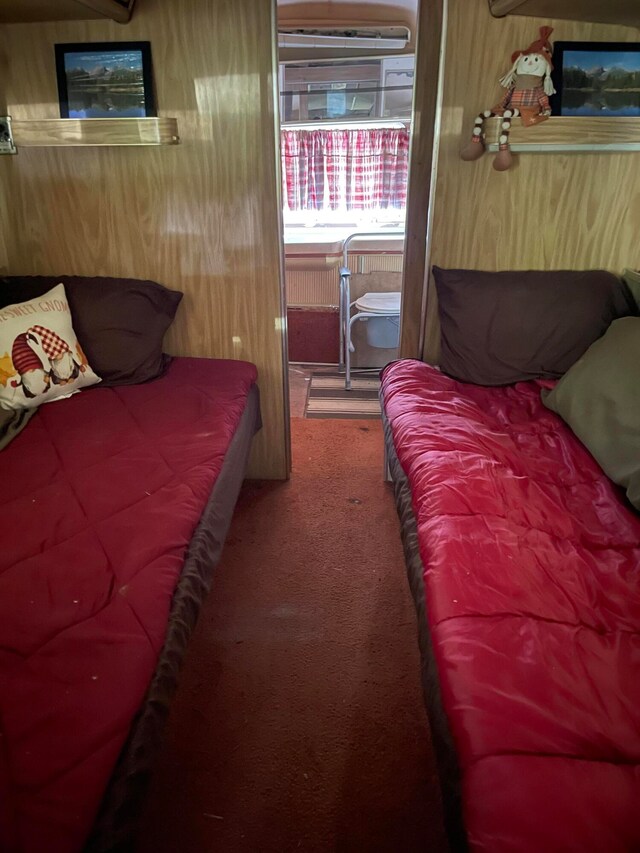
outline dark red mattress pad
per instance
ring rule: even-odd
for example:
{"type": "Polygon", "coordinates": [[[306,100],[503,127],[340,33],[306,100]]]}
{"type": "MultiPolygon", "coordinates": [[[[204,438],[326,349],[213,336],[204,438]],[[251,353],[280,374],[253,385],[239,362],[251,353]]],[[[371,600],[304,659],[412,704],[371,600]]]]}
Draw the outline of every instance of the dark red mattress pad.
{"type": "Polygon", "coordinates": [[[640,518],[561,419],[542,405],[538,382],[491,389],[458,383],[419,361],[401,361],[388,366],[383,373],[383,401],[398,459],[409,481],[424,576],[424,597],[442,698],[460,768],[464,824],[470,849],[481,851],[629,853],[640,848],[640,518]]]}
{"type": "Polygon", "coordinates": [[[164,641],[170,605],[190,541],[214,485],[256,377],[256,368],[247,362],[183,358],[174,360],[165,376],[146,385],[93,389],[43,406],[27,428],[0,455],[0,507],[2,514],[2,548],[0,554],[0,850],[4,853],[67,853],[81,850],[134,717],[142,703],[164,641]]]}

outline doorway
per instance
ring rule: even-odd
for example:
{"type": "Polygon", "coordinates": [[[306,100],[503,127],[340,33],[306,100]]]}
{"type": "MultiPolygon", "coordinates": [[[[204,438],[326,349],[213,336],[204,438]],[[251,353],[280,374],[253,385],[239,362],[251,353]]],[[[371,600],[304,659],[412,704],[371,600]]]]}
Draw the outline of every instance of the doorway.
{"type": "Polygon", "coordinates": [[[365,58],[307,59],[279,63],[285,275],[287,310],[291,414],[295,417],[378,417],[376,372],[398,354],[402,278],[415,58],[412,54],[371,56],[365,58]],[[385,292],[389,294],[386,315],[374,316],[385,292]],[[350,294],[346,305],[342,290],[346,281],[350,294]],[[345,360],[354,378],[345,381],[345,360]],[[340,275],[346,266],[350,278],[340,275]],[[356,313],[361,321],[349,322],[356,313]]]}
{"type": "MultiPolygon", "coordinates": [[[[401,217],[392,203],[372,216],[377,238],[390,240],[394,228],[405,233],[395,244],[354,245],[347,262],[353,275],[375,273],[397,274],[400,283],[392,287],[401,293],[399,348],[377,351],[384,365],[392,356],[437,359],[438,341],[437,316],[430,273],[431,233],[439,141],[448,0],[405,0],[395,5],[367,3],[367,24],[361,20],[363,5],[357,8],[358,23],[371,31],[358,34],[351,25],[356,9],[347,2],[332,5],[330,22],[320,18],[317,4],[278,0],[279,23],[278,80],[281,139],[288,129],[313,132],[336,123],[346,131],[372,127],[372,122],[388,122],[388,131],[406,131],[409,142],[406,193],[401,217]],[[355,50],[351,41],[336,54],[336,49],[303,48],[304,39],[320,37],[330,23],[335,37],[351,26],[348,35],[399,36],[402,30],[412,33],[408,41],[399,43],[397,51],[355,50]],[[281,42],[283,29],[288,31],[286,43],[281,42]]],[[[289,360],[293,366],[291,388],[292,416],[300,416],[313,370],[344,368],[343,327],[340,320],[339,264],[345,235],[366,226],[348,205],[340,205],[340,194],[332,198],[326,183],[317,181],[318,169],[304,170],[297,155],[289,162],[297,168],[296,181],[287,181],[287,164],[283,157],[282,187],[284,229],[283,252],[285,279],[284,309],[287,313],[289,360]],[[320,222],[318,189],[329,221],[320,222]],[[319,251],[319,234],[326,242],[319,251]]],[[[356,332],[366,336],[366,324],[357,322],[356,332]]],[[[365,368],[354,355],[354,368],[365,368]]]]}

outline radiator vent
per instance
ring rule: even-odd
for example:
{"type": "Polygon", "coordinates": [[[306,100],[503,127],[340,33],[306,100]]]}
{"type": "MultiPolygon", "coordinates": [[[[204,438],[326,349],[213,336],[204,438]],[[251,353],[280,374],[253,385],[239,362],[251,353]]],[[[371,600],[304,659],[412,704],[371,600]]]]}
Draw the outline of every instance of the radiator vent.
{"type": "MultiPolygon", "coordinates": [[[[300,269],[300,260],[296,260],[295,268],[286,270],[286,285],[287,305],[293,307],[338,307],[339,264],[325,270],[314,268],[308,270],[300,269]]],[[[349,267],[355,273],[390,272],[402,272],[403,256],[399,254],[362,255],[349,254],[349,267]]]]}
{"type": "Polygon", "coordinates": [[[386,254],[382,255],[355,255],[355,265],[350,267],[354,272],[367,273],[382,271],[395,272],[401,272],[403,268],[403,256],[386,254]]]}
{"type": "Polygon", "coordinates": [[[324,307],[337,305],[338,299],[338,267],[324,271],[311,270],[307,271],[296,270],[292,271],[286,270],[286,283],[287,305],[293,307],[324,307]]]}

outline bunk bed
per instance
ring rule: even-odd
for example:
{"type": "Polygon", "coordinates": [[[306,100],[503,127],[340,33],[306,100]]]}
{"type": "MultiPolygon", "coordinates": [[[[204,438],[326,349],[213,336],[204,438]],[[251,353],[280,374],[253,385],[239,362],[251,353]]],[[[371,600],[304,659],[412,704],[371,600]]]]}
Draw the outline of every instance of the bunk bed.
{"type": "MultiPolygon", "coordinates": [[[[35,415],[0,453],[0,504],[4,523],[0,567],[0,848],[7,853],[129,850],[137,816],[187,644],[220,554],[246,467],[253,436],[261,424],[255,365],[240,361],[166,357],[161,350],[163,337],[182,295],[151,282],[63,277],[52,279],[13,279],[0,282],[0,319],[30,316],[24,306],[54,303],[44,295],[55,281],[65,283],[75,328],[87,361],[104,381],[65,398],[40,405],[35,415]],[[16,294],[35,297],[16,311],[16,294]]],[[[13,350],[13,364],[24,371],[27,356],[13,350]]]]}
{"type": "Polygon", "coordinates": [[[488,273],[435,269],[442,337],[441,369],[413,359],[392,363],[383,370],[381,392],[386,446],[401,525],[408,577],[417,610],[424,693],[440,772],[448,834],[453,850],[530,851],[627,851],[640,849],[638,762],[640,758],[640,402],[637,393],[637,359],[640,355],[640,319],[637,306],[623,283],[606,273],[488,273]],[[595,445],[614,433],[616,417],[632,413],[635,420],[626,435],[631,451],[625,464],[636,473],[628,492],[636,509],[587,448],[588,436],[561,401],[577,375],[587,400],[587,417],[596,416],[595,445]],[[625,369],[625,404],[616,398],[616,383],[625,369]],[[621,368],[596,365],[606,349],[621,368]],[[627,363],[620,341],[627,334],[627,363]]]}

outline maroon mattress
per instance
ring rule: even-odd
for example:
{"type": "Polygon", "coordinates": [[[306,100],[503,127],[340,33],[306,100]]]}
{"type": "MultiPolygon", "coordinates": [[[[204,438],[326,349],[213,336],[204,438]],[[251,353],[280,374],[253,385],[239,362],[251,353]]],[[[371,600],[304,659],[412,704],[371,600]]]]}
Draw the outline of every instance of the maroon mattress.
{"type": "Polygon", "coordinates": [[[445,714],[435,725],[455,754],[447,765],[458,781],[464,839],[473,851],[568,851],[622,853],[640,849],[640,518],[561,419],[542,406],[538,382],[493,389],[458,383],[419,361],[390,364],[383,373],[382,395],[401,508],[403,480],[408,489],[411,504],[403,510],[405,546],[417,608],[430,637],[422,644],[426,670],[437,672],[437,682],[425,685],[432,712],[434,695],[445,714]]]}
{"type": "Polygon", "coordinates": [[[42,407],[27,428],[0,455],[0,505],[3,519],[0,561],[0,849],[5,853],[69,853],[83,849],[111,776],[145,696],[164,645],[172,601],[202,515],[215,491],[256,379],[256,368],[246,362],[175,358],[166,375],[150,384],[108,389],[99,387],[42,407]]]}

